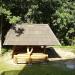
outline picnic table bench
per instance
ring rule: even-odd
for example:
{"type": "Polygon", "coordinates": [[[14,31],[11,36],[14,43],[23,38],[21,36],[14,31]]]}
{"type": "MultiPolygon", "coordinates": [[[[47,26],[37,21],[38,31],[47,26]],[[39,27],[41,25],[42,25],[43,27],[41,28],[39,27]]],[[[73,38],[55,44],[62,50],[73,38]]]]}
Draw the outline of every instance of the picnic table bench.
{"type": "Polygon", "coordinates": [[[17,63],[29,63],[42,62],[47,61],[48,57],[48,55],[43,53],[33,53],[30,55],[26,53],[22,53],[24,54],[20,54],[14,55],[14,62],[17,63]]]}

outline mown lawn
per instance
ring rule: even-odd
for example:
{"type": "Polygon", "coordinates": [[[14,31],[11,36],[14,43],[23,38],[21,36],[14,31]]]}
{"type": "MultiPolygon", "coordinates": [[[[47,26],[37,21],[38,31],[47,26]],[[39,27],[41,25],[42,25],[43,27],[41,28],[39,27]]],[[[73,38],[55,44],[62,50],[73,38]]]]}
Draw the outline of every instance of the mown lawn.
{"type": "Polygon", "coordinates": [[[51,61],[46,64],[40,63],[36,64],[32,64],[32,66],[31,66],[24,64],[12,65],[14,64],[9,64],[5,62],[2,62],[1,60],[0,65],[0,73],[1,71],[0,75],[75,75],[75,68],[73,69],[67,68],[65,63],[63,62],[65,61],[51,61]]]}
{"type": "Polygon", "coordinates": [[[71,51],[71,52],[75,53],[75,46],[54,46],[52,47],[60,48],[67,51],[71,51]]]}
{"type": "MultiPolygon", "coordinates": [[[[75,75],[75,68],[73,69],[67,68],[65,63],[66,62],[61,60],[59,61],[50,61],[46,64],[40,63],[36,64],[32,64],[32,66],[29,66],[25,64],[17,64],[17,65],[5,62],[4,58],[2,55],[0,58],[0,75],[75,75]]],[[[71,52],[72,50],[74,53],[74,47],[72,48],[71,46],[71,52]]],[[[66,50],[70,49],[70,47],[67,47],[69,48],[65,47],[62,47],[65,48],[66,48],[68,49],[66,50]]],[[[7,55],[6,57],[8,58],[7,55]]]]}
{"type": "MultiPolygon", "coordinates": [[[[1,68],[6,71],[1,72],[3,73],[0,75],[75,75],[75,69],[72,70],[65,67],[65,64],[64,64],[60,62],[50,62],[47,64],[34,64],[30,67],[31,66],[23,66],[21,69],[20,67],[16,68],[16,66],[14,69],[10,69],[13,67],[8,68],[10,67],[8,65],[4,65],[4,67],[2,67],[0,65],[0,71],[1,69],[1,68]],[[7,68],[7,66],[8,66],[8,67],[7,68]]],[[[1,63],[0,62],[0,64],[1,64],[1,63]]]]}

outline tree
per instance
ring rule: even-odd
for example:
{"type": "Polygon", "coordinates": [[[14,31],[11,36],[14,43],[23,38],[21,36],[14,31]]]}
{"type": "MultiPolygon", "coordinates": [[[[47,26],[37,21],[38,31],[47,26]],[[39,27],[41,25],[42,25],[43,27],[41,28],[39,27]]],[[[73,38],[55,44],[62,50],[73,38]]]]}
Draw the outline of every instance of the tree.
{"type": "MultiPolygon", "coordinates": [[[[75,45],[75,0],[2,0],[4,1],[0,2],[0,7],[1,11],[0,12],[0,16],[1,16],[3,20],[2,21],[2,25],[3,31],[7,30],[9,29],[11,24],[15,24],[19,22],[34,23],[48,23],[52,29],[54,33],[55,33],[59,40],[63,45],[75,45]],[[5,29],[6,28],[8,29],[5,29]]],[[[3,33],[2,31],[3,35],[5,32],[3,33]]]]}
{"type": "Polygon", "coordinates": [[[75,45],[75,16],[74,15],[75,15],[75,2],[73,0],[71,1],[70,0],[64,0],[64,1],[63,0],[61,6],[58,8],[58,10],[56,10],[56,13],[54,14],[54,17],[53,17],[53,25],[56,28],[54,30],[55,30],[55,32],[58,32],[56,34],[62,43],[66,45],[75,45]],[[55,17],[56,17],[56,18],[55,17]],[[55,19],[54,18],[55,18],[55,19]]]}

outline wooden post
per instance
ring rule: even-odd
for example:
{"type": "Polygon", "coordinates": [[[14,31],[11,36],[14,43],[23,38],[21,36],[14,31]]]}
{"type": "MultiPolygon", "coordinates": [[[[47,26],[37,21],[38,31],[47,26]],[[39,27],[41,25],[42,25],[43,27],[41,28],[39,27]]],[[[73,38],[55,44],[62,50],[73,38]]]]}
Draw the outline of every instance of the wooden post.
{"type": "Polygon", "coordinates": [[[27,47],[27,53],[29,53],[29,47],[27,47]]]}
{"type": "Polygon", "coordinates": [[[17,58],[15,55],[14,56],[13,60],[16,65],[18,63],[17,58]]]}
{"type": "Polygon", "coordinates": [[[29,59],[28,64],[31,64],[32,60],[31,62],[31,56],[33,49],[32,47],[30,51],[29,52],[29,47],[27,47],[27,52],[29,56],[29,59]]]}
{"type": "Polygon", "coordinates": [[[13,58],[15,49],[16,46],[13,46],[12,49],[13,50],[12,54],[12,58],[13,58]]]}
{"type": "Polygon", "coordinates": [[[45,52],[46,46],[44,46],[44,54],[45,52]]]}
{"type": "Polygon", "coordinates": [[[32,53],[33,49],[32,47],[30,51],[29,52],[29,47],[27,47],[27,52],[30,56],[32,53]]]}

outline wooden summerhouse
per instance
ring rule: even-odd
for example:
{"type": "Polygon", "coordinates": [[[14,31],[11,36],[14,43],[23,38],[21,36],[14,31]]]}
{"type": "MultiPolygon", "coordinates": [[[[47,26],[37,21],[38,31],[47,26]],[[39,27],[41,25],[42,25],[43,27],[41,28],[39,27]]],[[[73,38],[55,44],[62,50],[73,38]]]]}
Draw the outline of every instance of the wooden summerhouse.
{"type": "Polygon", "coordinates": [[[48,55],[44,53],[46,46],[60,45],[59,41],[58,40],[52,31],[48,24],[28,24],[24,23],[20,25],[16,25],[15,27],[11,27],[7,34],[5,38],[4,45],[11,45],[14,47],[12,48],[13,50],[12,56],[13,58],[16,63],[25,63],[26,61],[26,63],[30,62],[29,63],[37,61],[43,61],[47,60],[48,56],[48,55]]]}

